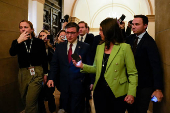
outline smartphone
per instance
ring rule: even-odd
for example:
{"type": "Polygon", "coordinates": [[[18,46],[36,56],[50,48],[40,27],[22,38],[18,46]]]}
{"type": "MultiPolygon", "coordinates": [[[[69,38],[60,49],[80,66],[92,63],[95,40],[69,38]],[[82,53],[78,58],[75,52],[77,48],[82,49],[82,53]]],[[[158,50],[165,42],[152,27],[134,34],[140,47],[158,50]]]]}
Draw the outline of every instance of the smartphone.
{"type": "Polygon", "coordinates": [[[66,36],[61,36],[62,40],[67,40],[66,36]]]}
{"type": "Polygon", "coordinates": [[[123,14],[122,15],[119,20],[118,20],[120,24],[121,24],[123,20],[124,20],[126,16],[123,14]]]}
{"type": "Polygon", "coordinates": [[[78,54],[76,53],[75,53],[70,56],[77,62],[79,62],[81,60],[78,54]]]}
{"type": "Polygon", "coordinates": [[[151,100],[151,101],[155,102],[158,102],[158,100],[156,96],[153,96],[151,100]]]}
{"type": "Polygon", "coordinates": [[[50,43],[53,43],[53,35],[47,35],[47,39],[51,40],[50,41],[50,43]]]}

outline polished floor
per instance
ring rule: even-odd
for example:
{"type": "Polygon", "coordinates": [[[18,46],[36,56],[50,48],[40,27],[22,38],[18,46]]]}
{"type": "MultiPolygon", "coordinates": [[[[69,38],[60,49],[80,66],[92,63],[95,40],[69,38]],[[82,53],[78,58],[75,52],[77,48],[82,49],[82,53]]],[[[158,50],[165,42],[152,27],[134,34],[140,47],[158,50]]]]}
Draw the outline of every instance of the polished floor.
{"type": "MultiPolygon", "coordinates": [[[[56,106],[57,109],[55,110],[57,111],[52,113],[57,113],[57,112],[59,108],[58,109],[59,105],[60,92],[56,89],[54,93],[56,106]]],[[[91,113],[96,113],[94,107],[93,99],[90,100],[91,110],[92,110],[91,113]]],[[[47,101],[45,101],[45,105],[47,113],[50,113],[48,109],[48,105],[47,101]]],[[[148,113],[151,113],[153,112],[150,112],[148,109],[148,113]]],[[[127,112],[126,111],[126,113],[127,113],[127,112]]]]}
{"type": "MultiPolygon", "coordinates": [[[[54,93],[56,106],[57,109],[55,110],[57,111],[52,113],[57,113],[58,109],[59,110],[58,106],[59,108],[59,104],[60,92],[56,89],[54,93]]],[[[95,113],[94,104],[92,100],[93,99],[90,100],[91,110],[92,110],[91,113],[95,113]]],[[[51,112],[48,110],[48,104],[46,100],[45,102],[46,112],[49,113],[51,112]]]]}

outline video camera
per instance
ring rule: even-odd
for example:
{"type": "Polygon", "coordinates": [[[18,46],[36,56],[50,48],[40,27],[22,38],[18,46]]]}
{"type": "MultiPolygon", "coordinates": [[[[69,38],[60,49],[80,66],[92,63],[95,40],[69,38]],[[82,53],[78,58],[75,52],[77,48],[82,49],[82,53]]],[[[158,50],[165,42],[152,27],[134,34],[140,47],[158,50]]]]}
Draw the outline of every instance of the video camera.
{"type": "Polygon", "coordinates": [[[64,19],[60,19],[60,21],[61,23],[68,22],[69,16],[70,15],[66,15],[65,14],[64,19]]]}

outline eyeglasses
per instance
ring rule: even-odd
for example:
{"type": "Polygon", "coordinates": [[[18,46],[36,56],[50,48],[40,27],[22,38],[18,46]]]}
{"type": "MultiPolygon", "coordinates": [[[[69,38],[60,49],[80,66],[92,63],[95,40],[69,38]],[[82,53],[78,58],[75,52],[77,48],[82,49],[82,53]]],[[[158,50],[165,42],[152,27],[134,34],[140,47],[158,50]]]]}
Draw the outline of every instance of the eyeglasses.
{"type": "Polygon", "coordinates": [[[70,35],[68,34],[73,35],[74,35],[78,32],[66,32],[66,35],[70,35]]]}

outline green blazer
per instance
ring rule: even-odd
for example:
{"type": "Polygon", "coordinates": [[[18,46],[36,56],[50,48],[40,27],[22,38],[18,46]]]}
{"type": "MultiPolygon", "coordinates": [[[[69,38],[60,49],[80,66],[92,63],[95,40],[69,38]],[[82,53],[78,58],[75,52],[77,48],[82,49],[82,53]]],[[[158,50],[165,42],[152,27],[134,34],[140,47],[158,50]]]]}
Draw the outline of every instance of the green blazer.
{"type": "MultiPolygon", "coordinates": [[[[138,82],[138,76],[135,64],[134,57],[129,44],[123,43],[115,45],[114,45],[108,60],[104,76],[106,81],[111,89],[116,98],[127,94],[128,95],[133,95],[135,98],[136,94],[136,89],[138,82]],[[127,71],[127,75],[126,73],[127,71]]],[[[93,66],[88,66],[90,65],[83,64],[83,69],[80,71],[84,72],[91,73],[96,73],[96,76],[94,85],[93,90],[94,90],[98,81],[100,77],[102,67],[102,63],[105,45],[105,43],[98,45],[96,52],[95,58],[93,66]]]]}

